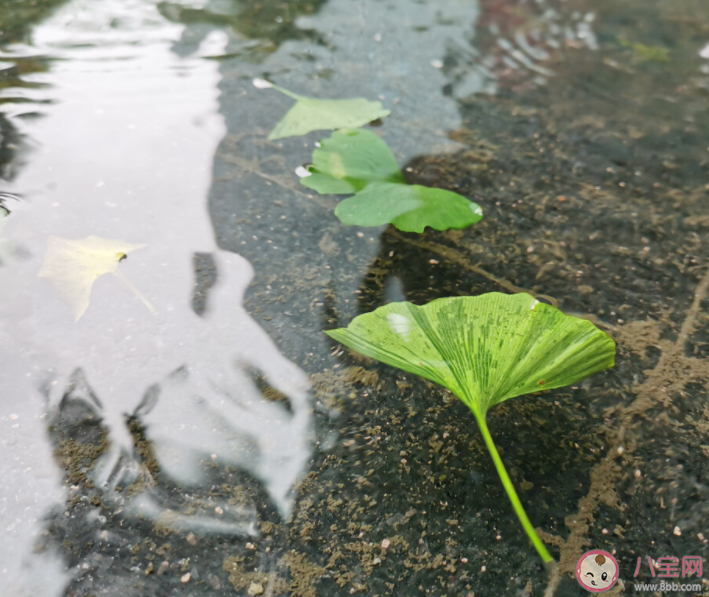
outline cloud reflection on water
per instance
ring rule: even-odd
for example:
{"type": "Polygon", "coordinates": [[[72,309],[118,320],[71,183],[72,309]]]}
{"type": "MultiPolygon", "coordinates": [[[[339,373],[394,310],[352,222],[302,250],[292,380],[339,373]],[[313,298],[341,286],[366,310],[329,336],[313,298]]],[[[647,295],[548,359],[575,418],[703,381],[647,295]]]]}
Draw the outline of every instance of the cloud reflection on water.
{"type": "MultiPolygon", "coordinates": [[[[0,354],[3,360],[0,452],[6,479],[15,479],[0,490],[0,512],[7,539],[0,551],[0,585],[11,587],[12,594],[54,594],[64,585],[55,566],[28,556],[43,515],[65,497],[47,439],[45,412],[52,418],[81,380],[84,398],[108,430],[110,447],[95,470],[96,478],[114,485],[131,480],[141,468],[126,416],[137,415],[164,473],[185,486],[199,485],[205,478],[202,464],[205,460],[246,470],[259,480],[282,515],[288,517],[292,503],[290,492],[311,454],[310,409],[307,376],[287,359],[240,305],[254,271],[244,258],[217,248],[206,208],[214,149],[226,130],[217,111],[218,63],[195,56],[180,58],[172,50],[184,27],[166,22],[153,2],[141,0],[93,2],[74,0],[34,31],[34,47],[14,47],[19,61],[35,52],[58,58],[47,72],[31,75],[43,95],[52,91],[53,104],[22,104],[42,117],[23,122],[22,130],[37,148],[12,185],[27,196],[8,219],[4,237],[22,247],[22,257],[11,267],[0,267],[0,354]],[[119,264],[122,271],[158,311],[154,316],[117,280],[105,276],[94,284],[90,307],[79,323],[49,283],[36,277],[50,235],[74,239],[95,235],[148,245],[119,264]],[[194,253],[211,254],[218,280],[207,292],[206,311],[200,316],[192,309],[194,253]],[[252,378],[255,370],[284,398],[275,401],[265,396],[252,378]],[[9,277],[21,283],[12,295],[7,294],[9,277]],[[142,401],[148,391],[156,399],[149,409],[142,401]],[[36,585],[43,577],[46,586],[41,591],[36,585]]],[[[203,529],[221,532],[249,532],[252,527],[224,504],[222,512],[193,518],[203,529]]],[[[136,499],[115,495],[115,502],[159,519],[166,509],[147,487],[136,499]]],[[[215,53],[215,41],[225,42],[222,34],[206,38],[203,52],[215,53]]]]}

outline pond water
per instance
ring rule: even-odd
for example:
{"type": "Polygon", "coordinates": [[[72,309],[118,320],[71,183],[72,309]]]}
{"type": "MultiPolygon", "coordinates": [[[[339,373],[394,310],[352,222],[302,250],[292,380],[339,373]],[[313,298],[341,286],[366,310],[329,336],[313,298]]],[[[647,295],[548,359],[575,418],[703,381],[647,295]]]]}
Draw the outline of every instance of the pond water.
{"type": "Polygon", "coordinates": [[[253,2],[234,0],[13,0],[0,8],[0,253],[0,596],[184,595],[403,596],[585,595],[573,576],[576,562],[589,549],[603,549],[617,557],[621,575],[613,593],[634,593],[633,581],[657,581],[646,558],[709,556],[709,270],[709,178],[709,4],[700,0],[400,0],[253,2]],[[322,333],[390,301],[422,303],[444,296],[474,296],[491,291],[543,295],[565,312],[589,319],[617,340],[616,366],[574,386],[519,398],[493,409],[488,422],[530,518],[560,566],[549,575],[517,522],[469,409],[442,388],[344,349],[322,333]],[[305,189],[295,174],[327,132],[270,141],[268,135],[293,100],[251,83],[257,76],[309,97],[377,99],[393,113],[371,128],[386,140],[410,182],[456,191],[483,206],[484,220],[462,231],[404,233],[392,228],[345,227],[333,215],[339,198],[305,189]],[[58,246],[75,256],[94,241],[65,245],[89,237],[117,240],[127,253],[116,273],[96,278],[88,301],[65,284],[75,271],[45,265],[58,246]]]}

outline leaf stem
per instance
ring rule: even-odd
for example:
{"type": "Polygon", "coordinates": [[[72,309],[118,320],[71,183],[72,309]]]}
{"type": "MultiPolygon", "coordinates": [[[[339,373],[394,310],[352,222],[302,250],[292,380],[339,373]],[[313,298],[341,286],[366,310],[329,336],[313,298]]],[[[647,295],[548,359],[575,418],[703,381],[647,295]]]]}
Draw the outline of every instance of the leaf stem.
{"type": "Polygon", "coordinates": [[[302,97],[302,96],[296,94],[286,89],[272,83],[271,84],[272,88],[298,101],[303,98],[302,97]]]}
{"type": "Polygon", "coordinates": [[[477,421],[486,444],[501,480],[516,513],[523,527],[543,561],[546,565],[554,561],[533,527],[522,505],[506,470],[491,436],[484,416],[476,415],[477,421]]]}
{"type": "Polygon", "coordinates": [[[139,291],[127,278],[119,269],[113,272],[143,303],[149,310],[152,314],[156,314],[156,310],[152,305],[139,291]]]}

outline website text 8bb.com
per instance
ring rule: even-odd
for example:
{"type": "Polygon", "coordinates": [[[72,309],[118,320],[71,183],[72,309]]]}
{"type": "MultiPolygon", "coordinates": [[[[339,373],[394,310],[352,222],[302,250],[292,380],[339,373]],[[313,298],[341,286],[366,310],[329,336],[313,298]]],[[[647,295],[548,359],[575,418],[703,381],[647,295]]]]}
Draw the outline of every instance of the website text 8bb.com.
{"type": "Polygon", "coordinates": [[[665,582],[661,582],[657,583],[635,583],[634,586],[635,591],[640,592],[692,592],[696,594],[700,593],[702,589],[701,583],[689,583],[665,582]]]}

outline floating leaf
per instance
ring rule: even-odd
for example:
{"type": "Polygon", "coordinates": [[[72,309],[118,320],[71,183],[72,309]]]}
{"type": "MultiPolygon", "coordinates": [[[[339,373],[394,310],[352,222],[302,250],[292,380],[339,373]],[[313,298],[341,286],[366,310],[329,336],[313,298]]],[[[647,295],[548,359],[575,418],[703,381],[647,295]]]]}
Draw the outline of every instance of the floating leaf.
{"type": "Polygon", "coordinates": [[[320,146],[313,151],[313,165],[309,168],[311,176],[301,179],[301,184],[322,194],[344,194],[357,193],[370,184],[387,182],[407,185],[406,181],[400,170],[395,157],[385,142],[376,134],[368,130],[355,129],[334,132],[330,138],[322,141],[320,146]]]}
{"type": "Polygon", "coordinates": [[[344,128],[357,128],[377,119],[390,115],[390,110],[385,109],[380,102],[369,101],[363,98],[359,98],[336,100],[326,100],[301,96],[261,79],[256,79],[252,82],[258,89],[273,88],[296,100],[296,104],[291,108],[270,134],[268,138],[272,140],[288,137],[304,135],[316,130],[330,130],[344,128]]]}
{"type": "Polygon", "coordinates": [[[611,338],[588,321],[566,315],[554,307],[539,302],[527,293],[509,295],[490,293],[477,297],[459,297],[438,299],[422,307],[403,302],[390,304],[355,318],[348,327],[325,332],[332,338],[367,356],[434,381],[447,388],[462,400],[474,414],[502,481],[523,526],[545,562],[551,562],[552,558],[538,537],[524,511],[495,447],[486,424],[486,414],[491,407],[516,396],[568,385],[614,365],[615,345],[611,338]]]}
{"type": "Polygon", "coordinates": [[[74,309],[76,322],[83,315],[89,306],[92,287],[95,281],[104,274],[112,273],[118,276],[144,303],[153,312],[153,307],[118,270],[119,262],[126,257],[126,254],[145,246],[92,236],[79,240],[73,240],[50,236],[46,255],[38,276],[49,280],[55,287],[62,298],[74,309]]]}
{"type": "Polygon", "coordinates": [[[390,223],[400,230],[408,232],[423,232],[426,226],[439,230],[464,228],[479,221],[482,217],[482,210],[478,205],[451,191],[415,185],[378,183],[369,186],[354,196],[339,203],[335,211],[336,216],[346,225],[356,225],[365,227],[378,226],[390,223]]]}
{"type": "Polygon", "coordinates": [[[347,328],[327,331],[330,336],[365,355],[432,380],[452,391],[478,416],[484,417],[490,407],[510,398],[537,391],[565,386],[591,374],[613,366],[615,347],[613,340],[589,321],[566,315],[558,309],[538,301],[526,293],[511,295],[490,293],[477,297],[461,297],[438,299],[422,307],[405,302],[393,303],[355,318],[347,328]]]}
{"type": "Polygon", "coordinates": [[[439,230],[464,228],[479,221],[482,217],[481,207],[452,191],[407,184],[390,149],[382,139],[372,132],[361,129],[337,131],[313,152],[313,163],[310,169],[311,176],[301,178],[301,184],[322,194],[342,194],[357,193],[354,197],[347,199],[339,204],[334,214],[345,224],[369,227],[390,223],[404,232],[422,232],[426,226],[439,230]]]}

